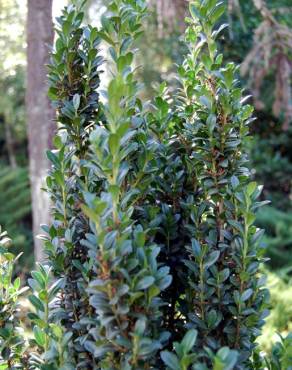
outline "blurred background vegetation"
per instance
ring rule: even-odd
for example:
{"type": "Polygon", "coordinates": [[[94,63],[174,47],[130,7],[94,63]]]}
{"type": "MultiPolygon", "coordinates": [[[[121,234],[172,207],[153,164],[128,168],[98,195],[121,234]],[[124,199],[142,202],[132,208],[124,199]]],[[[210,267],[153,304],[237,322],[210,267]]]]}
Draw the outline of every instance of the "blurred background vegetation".
{"type": "MultiPolygon", "coordinates": [[[[286,334],[292,330],[292,147],[292,10],[291,0],[225,0],[227,5],[225,20],[230,26],[225,30],[222,51],[226,59],[241,64],[238,77],[248,93],[252,95],[257,118],[252,127],[254,138],[250,143],[251,166],[254,178],[264,186],[263,197],[271,201],[271,205],[265,207],[258,215],[257,224],[266,230],[265,242],[270,259],[265,268],[266,278],[271,291],[271,314],[268,319],[261,341],[267,350],[271,347],[271,343],[278,339],[276,333],[286,334]]],[[[14,249],[24,252],[19,269],[23,271],[31,268],[33,264],[32,211],[30,192],[28,144],[26,122],[25,103],[27,67],[26,50],[26,20],[27,8],[25,0],[0,0],[0,211],[0,223],[14,240],[14,249]]],[[[176,64],[180,64],[186,49],[182,43],[183,22],[187,5],[187,0],[149,0],[151,13],[147,20],[146,32],[138,44],[140,51],[137,57],[137,64],[144,67],[138,69],[141,81],[145,84],[145,99],[151,99],[156,85],[166,79],[172,90],[176,89],[176,64]]],[[[87,7],[87,19],[98,25],[101,9],[107,0],[89,0],[87,7]]],[[[53,12],[56,16],[67,0],[55,0],[53,12]]],[[[33,1],[28,0],[28,5],[33,6],[33,1]]]]}

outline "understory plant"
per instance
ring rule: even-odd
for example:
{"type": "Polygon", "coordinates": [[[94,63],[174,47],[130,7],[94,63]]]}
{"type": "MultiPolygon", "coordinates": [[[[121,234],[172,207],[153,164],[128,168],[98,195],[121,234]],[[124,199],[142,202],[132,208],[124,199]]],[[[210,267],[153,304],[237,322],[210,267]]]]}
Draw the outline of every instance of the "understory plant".
{"type": "Polygon", "coordinates": [[[280,370],[284,369],[291,370],[292,368],[292,334],[290,333],[284,338],[280,335],[279,341],[275,344],[274,344],[272,349],[270,358],[266,358],[265,361],[268,370],[280,370]]]}
{"type": "Polygon", "coordinates": [[[30,341],[29,365],[29,369],[53,370],[57,369],[64,370],[74,369],[68,351],[68,346],[72,333],[67,331],[65,334],[60,322],[61,318],[59,312],[56,308],[59,304],[60,297],[58,295],[65,284],[62,278],[54,281],[52,280],[51,267],[39,264],[37,271],[32,271],[31,276],[27,281],[31,289],[31,293],[28,298],[33,308],[32,312],[28,312],[28,318],[31,320],[33,336],[30,341]]]}
{"type": "Polygon", "coordinates": [[[16,257],[9,250],[12,243],[6,232],[1,232],[0,237],[0,272],[1,276],[0,281],[0,370],[10,369],[33,370],[65,370],[74,369],[68,355],[67,344],[71,334],[63,332],[62,326],[58,324],[60,320],[55,310],[58,305],[58,294],[63,286],[63,279],[53,281],[49,266],[39,264],[37,270],[32,272],[31,276],[28,280],[29,287],[21,285],[21,278],[16,276],[15,271],[15,267],[20,255],[16,257]],[[32,325],[28,328],[32,330],[32,339],[25,331],[24,320],[30,321],[32,325]],[[30,302],[32,307],[27,312],[22,313],[24,302],[27,297],[30,302]],[[31,289],[28,295],[29,288],[31,289]]]}
{"type": "Polygon", "coordinates": [[[19,297],[23,294],[26,289],[21,287],[21,280],[18,276],[16,279],[13,275],[15,263],[20,256],[15,257],[8,249],[11,245],[11,241],[7,235],[7,233],[2,231],[0,226],[0,369],[23,369],[22,365],[26,357],[24,353],[25,343],[22,330],[20,325],[19,314],[19,297]]]}
{"type": "Polygon", "coordinates": [[[263,360],[258,357],[255,341],[264,322],[268,296],[258,269],[264,260],[260,240],[263,232],[254,226],[255,210],[265,203],[257,201],[261,190],[250,179],[245,146],[249,136],[252,108],[248,105],[236,78],[237,67],[231,63],[225,65],[216,42],[224,26],[217,25],[225,6],[215,0],[191,0],[185,40],[190,52],[178,70],[181,89],[171,97],[165,83],[160,86],[152,103],[144,103],[141,98],[141,87],[136,78],[135,56],[147,10],[145,0],[112,0],[102,19],[100,29],[83,25],[82,4],[68,5],[57,20],[57,39],[49,68],[50,96],[57,111],[58,133],[54,140],[55,149],[46,153],[53,164],[47,180],[47,188],[53,203],[51,225],[42,227],[47,235],[43,237],[48,260],[45,265],[40,265],[28,282],[33,291],[29,298],[35,312],[29,315],[33,328],[32,349],[29,358],[30,368],[47,370],[64,369],[132,370],[159,369],[186,370],[255,368],[263,360]],[[105,90],[100,89],[100,79],[105,66],[110,73],[105,90]],[[99,49],[106,46],[108,52],[106,65],[99,49]]]}

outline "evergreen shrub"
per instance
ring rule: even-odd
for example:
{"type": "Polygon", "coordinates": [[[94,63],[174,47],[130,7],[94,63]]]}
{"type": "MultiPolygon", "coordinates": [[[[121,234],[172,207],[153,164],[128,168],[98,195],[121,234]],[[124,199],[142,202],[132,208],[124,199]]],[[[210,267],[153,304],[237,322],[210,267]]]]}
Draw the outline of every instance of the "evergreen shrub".
{"type": "Polygon", "coordinates": [[[216,39],[225,26],[216,26],[224,10],[223,4],[212,1],[191,1],[185,40],[190,52],[178,70],[182,88],[172,101],[167,95],[167,88],[163,84],[150,109],[139,98],[139,85],[135,78],[134,57],[136,40],[142,32],[142,21],[146,13],[146,4],[142,1],[111,1],[106,15],[102,17],[102,30],[82,26],[82,11],[70,5],[59,20],[58,38],[50,69],[50,95],[57,107],[61,133],[56,139],[57,151],[47,153],[54,164],[47,185],[55,203],[55,221],[48,230],[49,236],[46,246],[55,274],[66,278],[61,308],[65,312],[62,321],[67,329],[72,331],[71,344],[77,367],[101,363],[103,368],[142,368],[146,366],[161,366],[171,358],[184,363],[181,353],[171,354],[174,341],[185,343],[183,338],[189,338],[188,329],[199,337],[186,351],[195,351],[199,360],[208,365],[213,354],[225,346],[238,350],[238,363],[248,364],[266,313],[267,293],[257,272],[264,255],[258,241],[263,233],[253,225],[255,210],[263,204],[256,201],[260,191],[255,183],[249,181],[245,143],[248,137],[252,108],[246,104],[236,78],[237,67],[231,63],[224,65],[222,56],[217,51],[216,39]],[[109,45],[111,78],[103,94],[106,103],[101,103],[96,92],[99,82],[101,58],[97,49],[100,39],[109,45]]]}
{"type": "Polygon", "coordinates": [[[189,52],[178,71],[181,87],[176,95],[170,96],[165,83],[160,86],[151,104],[141,101],[141,87],[136,78],[135,58],[137,42],[143,30],[142,23],[147,13],[145,0],[112,0],[109,4],[100,29],[83,25],[82,5],[69,5],[58,20],[56,43],[49,68],[50,96],[57,111],[59,131],[54,141],[55,149],[47,153],[53,165],[47,180],[47,189],[53,202],[53,223],[42,227],[46,233],[44,240],[48,263],[40,266],[28,282],[33,291],[29,298],[36,311],[30,314],[34,337],[30,343],[37,349],[29,354],[29,367],[37,369],[94,369],[107,370],[170,369],[174,370],[201,369],[251,369],[261,362],[255,343],[267,314],[268,293],[258,269],[264,260],[260,240],[263,232],[254,226],[255,210],[266,203],[257,200],[261,190],[250,178],[246,148],[252,111],[236,78],[237,67],[232,63],[224,64],[222,55],[218,53],[216,40],[226,25],[217,25],[225,6],[215,0],[191,0],[185,40],[189,52]],[[106,67],[99,50],[105,43],[108,47],[110,79],[104,91],[99,88],[102,69],[106,67]]]}

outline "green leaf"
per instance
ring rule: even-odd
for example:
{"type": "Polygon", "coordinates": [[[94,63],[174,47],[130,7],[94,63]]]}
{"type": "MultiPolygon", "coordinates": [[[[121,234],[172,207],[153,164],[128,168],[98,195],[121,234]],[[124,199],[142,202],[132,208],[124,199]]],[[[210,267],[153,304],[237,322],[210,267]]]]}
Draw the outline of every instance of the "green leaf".
{"type": "Polygon", "coordinates": [[[146,322],[145,318],[141,318],[136,321],[134,330],[135,334],[140,335],[138,336],[142,336],[144,333],[146,329],[146,322]]]}
{"type": "Polygon", "coordinates": [[[120,147],[120,139],[118,135],[116,134],[110,134],[109,139],[109,148],[112,155],[115,156],[118,154],[120,147]]]}
{"type": "Polygon", "coordinates": [[[250,183],[249,183],[246,189],[247,195],[250,196],[254,193],[257,188],[257,184],[256,182],[252,182],[250,183]]]}
{"type": "Polygon", "coordinates": [[[146,238],[145,233],[142,231],[138,232],[136,234],[136,243],[138,247],[144,247],[146,238]]]}
{"type": "Polygon", "coordinates": [[[216,125],[216,115],[212,114],[210,114],[207,119],[207,125],[210,133],[212,133],[213,132],[216,125]]]}
{"type": "Polygon", "coordinates": [[[195,344],[197,338],[197,334],[198,334],[196,330],[192,329],[187,332],[182,341],[181,344],[183,347],[184,353],[186,354],[191,351],[195,344]]]}
{"type": "Polygon", "coordinates": [[[36,309],[42,312],[45,312],[45,308],[44,305],[41,300],[34,295],[32,295],[28,297],[29,300],[36,309]]]}
{"type": "Polygon", "coordinates": [[[63,332],[62,328],[58,325],[54,324],[50,324],[50,328],[55,336],[58,338],[62,338],[63,334],[63,332]]]}
{"type": "Polygon", "coordinates": [[[208,312],[206,317],[207,321],[207,324],[209,328],[214,328],[215,325],[217,321],[217,313],[213,308],[212,310],[208,312]]]}
{"type": "Polygon", "coordinates": [[[161,354],[161,358],[163,361],[170,369],[175,370],[181,370],[181,367],[178,359],[177,356],[172,353],[168,351],[162,351],[161,354]]]}
{"type": "Polygon", "coordinates": [[[233,70],[230,68],[229,68],[223,73],[225,78],[225,83],[228,89],[231,89],[233,84],[233,70]]]}
{"type": "Polygon", "coordinates": [[[192,250],[194,254],[195,257],[200,257],[201,255],[201,247],[199,243],[196,239],[192,239],[192,250]]]}
{"type": "Polygon", "coordinates": [[[53,298],[55,298],[59,291],[64,288],[65,284],[65,280],[64,278],[60,278],[52,284],[52,285],[49,289],[48,294],[49,292],[49,298],[50,302],[53,298]]]}
{"type": "Polygon", "coordinates": [[[46,289],[42,289],[44,290],[41,290],[38,294],[40,300],[46,302],[48,301],[48,291],[46,289]]]}
{"type": "Polygon", "coordinates": [[[166,116],[168,114],[169,108],[169,104],[165,100],[160,97],[156,97],[155,100],[155,101],[157,108],[159,108],[161,115],[162,116],[166,116]]]}
{"type": "MultiPolygon", "coordinates": [[[[221,32],[228,27],[229,27],[229,24],[225,23],[226,24],[221,24],[219,27],[219,28],[212,32],[212,36],[215,40],[221,32]]],[[[223,55],[221,54],[220,54],[218,59],[218,55],[216,58],[216,64],[221,64],[223,59],[223,55]]]]}
{"type": "Polygon", "coordinates": [[[211,21],[213,24],[216,23],[219,18],[224,14],[225,10],[225,4],[220,3],[212,10],[210,15],[211,21]]]}
{"type": "Polygon", "coordinates": [[[235,220],[228,220],[228,223],[237,230],[242,233],[244,233],[243,227],[241,223],[235,220]]]}
{"type": "Polygon", "coordinates": [[[196,20],[201,18],[201,15],[197,7],[192,3],[190,3],[189,8],[190,13],[193,18],[194,19],[196,20]]]}
{"type": "Polygon", "coordinates": [[[46,342],[46,335],[43,330],[36,326],[35,325],[33,329],[34,337],[37,343],[40,347],[44,347],[44,346],[46,342]]]}
{"type": "Polygon", "coordinates": [[[58,90],[52,87],[50,87],[48,91],[48,96],[51,100],[55,101],[53,100],[58,100],[58,90]]]}
{"type": "Polygon", "coordinates": [[[123,56],[123,55],[118,58],[117,63],[117,67],[119,72],[123,72],[123,70],[131,64],[132,60],[132,58],[126,56],[131,55],[131,53],[129,53],[125,56],[123,56]]]}
{"type": "Polygon", "coordinates": [[[131,36],[129,36],[125,38],[124,39],[122,42],[120,50],[121,54],[125,54],[126,52],[129,48],[133,40],[131,36]]]}
{"type": "Polygon", "coordinates": [[[100,31],[98,34],[100,38],[109,44],[113,46],[115,46],[115,42],[114,41],[109,35],[104,32],[100,31]]]}
{"type": "Polygon", "coordinates": [[[40,288],[44,289],[46,286],[46,280],[42,274],[40,273],[42,272],[36,271],[32,271],[31,276],[32,274],[32,277],[36,280],[40,287],[40,288]]]}
{"type": "Polygon", "coordinates": [[[88,54],[88,60],[92,63],[93,63],[97,55],[97,49],[91,49],[88,54]]]}
{"type": "Polygon", "coordinates": [[[60,168],[60,162],[57,156],[53,152],[48,150],[46,153],[47,153],[47,158],[57,167],[55,168],[60,168]]]}
{"type": "Polygon", "coordinates": [[[212,61],[209,55],[205,54],[203,54],[202,57],[202,61],[205,67],[210,70],[212,66],[212,61]]]}
{"type": "Polygon", "coordinates": [[[100,19],[102,27],[103,27],[103,31],[104,31],[108,32],[111,26],[111,25],[110,21],[108,17],[104,15],[102,15],[100,19]]]}
{"type": "Polygon", "coordinates": [[[61,149],[63,146],[62,140],[60,136],[58,135],[54,137],[53,142],[54,146],[58,149],[61,149]]]}
{"type": "Polygon", "coordinates": [[[16,291],[17,290],[18,290],[21,284],[21,281],[19,277],[17,277],[14,281],[13,285],[16,291]]]}
{"type": "Polygon", "coordinates": [[[91,220],[97,223],[99,223],[100,219],[100,215],[96,213],[93,209],[83,204],[82,206],[81,204],[81,208],[85,215],[91,220]]]}
{"type": "Polygon", "coordinates": [[[237,290],[233,292],[233,297],[236,304],[239,305],[241,303],[241,299],[239,291],[237,291],[237,290]]]}
{"type": "Polygon", "coordinates": [[[99,200],[95,203],[95,211],[99,214],[101,215],[105,211],[107,207],[107,203],[105,201],[99,200]]]}
{"type": "Polygon", "coordinates": [[[71,28],[71,22],[69,21],[65,21],[63,24],[63,32],[65,36],[68,36],[70,32],[71,28]]]}
{"type": "Polygon", "coordinates": [[[151,302],[153,298],[159,295],[161,290],[155,285],[153,285],[149,288],[148,292],[149,302],[151,302]]]}
{"type": "Polygon", "coordinates": [[[214,251],[209,254],[204,262],[204,266],[207,268],[213,265],[218,259],[220,255],[220,251],[214,251]]]}
{"type": "Polygon", "coordinates": [[[61,171],[55,171],[54,174],[53,174],[57,184],[61,187],[64,187],[65,186],[65,182],[64,177],[61,171]]]}
{"type": "Polygon", "coordinates": [[[222,347],[216,354],[214,361],[213,370],[232,370],[236,366],[238,357],[238,352],[234,350],[231,350],[227,347],[222,347]]]}
{"type": "Polygon", "coordinates": [[[148,288],[152,285],[153,285],[155,281],[154,277],[150,276],[146,276],[143,278],[137,283],[136,288],[138,290],[144,290],[148,288]]]}
{"type": "Polygon", "coordinates": [[[252,213],[248,213],[246,216],[246,221],[248,226],[251,226],[254,222],[256,218],[256,216],[252,213]]]}
{"type": "Polygon", "coordinates": [[[249,299],[252,295],[253,294],[253,290],[252,289],[248,289],[244,291],[241,296],[241,301],[244,302],[249,299]]]}
{"type": "Polygon", "coordinates": [[[79,94],[75,94],[73,97],[73,105],[76,112],[78,111],[80,104],[80,96],[79,94]]]}
{"type": "Polygon", "coordinates": [[[95,26],[94,28],[92,28],[90,35],[90,42],[93,43],[96,39],[98,36],[98,30],[95,26]]]}
{"type": "Polygon", "coordinates": [[[233,189],[236,189],[238,187],[240,183],[237,177],[233,175],[231,178],[231,184],[233,189]]]}
{"type": "Polygon", "coordinates": [[[210,100],[210,99],[205,96],[201,96],[199,99],[201,104],[208,108],[210,111],[212,107],[212,104],[210,100]]]}
{"type": "Polygon", "coordinates": [[[228,278],[230,274],[230,270],[227,268],[223,269],[222,272],[221,270],[219,274],[220,278],[220,282],[224,282],[228,278]]]}

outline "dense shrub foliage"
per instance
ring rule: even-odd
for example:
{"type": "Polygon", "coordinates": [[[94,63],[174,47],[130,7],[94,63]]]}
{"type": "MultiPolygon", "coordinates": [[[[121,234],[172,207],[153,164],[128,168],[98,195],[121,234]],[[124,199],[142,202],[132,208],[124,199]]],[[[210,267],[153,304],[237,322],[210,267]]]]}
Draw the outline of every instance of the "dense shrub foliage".
{"type": "MultiPolygon", "coordinates": [[[[47,152],[53,166],[47,179],[47,189],[53,202],[53,223],[43,228],[46,233],[44,241],[48,262],[31,273],[29,300],[35,311],[29,314],[33,334],[28,352],[21,340],[8,350],[7,341],[15,337],[17,320],[12,322],[15,313],[20,282],[11,280],[13,256],[3,251],[9,277],[2,294],[11,310],[2,320],[11,333],[0,331],[3,338],[3,369],[12,368],[11,361],[20,363],[19,368],[51,370],[64,369],[136,370],[141,369],[239,369],[260,368],[264,362],[256,348],[255,341],[264,322],[268,296],[258,269],[264,260],[259,242],[263,232],[254,226],[255,210],[265,203],[257,201],[260,190],[250,177],[247,167],[246,142],[249,136],[252,108],[246,104],[236,77],[237,67],[231,63],[224,65],[222,55],[218,53],[216,40],[224,26],[219,26],[218,21],[224,10],[223,5],[213,0],[190,2],[190,15],[185,37],[189,52],[179,69],[180,91],[170,98],[166,84],[161,85],[151,105],[141,102],[141,87],[137,81],[134,61],[135,43],[142,31],[142,22],[146,14],[146,3],[142,0],[115,0],[110,2],[100,30],[83,24],[82,7],[69,5],[58,20],[57,38],[49,75],[50,86],[49,94],[57,110],[58,134],[54,140],[55,150],[47,152]],[[105,65],[99,51],[101,39],[108,46],[110,78],[105,91],[99,90],[101,70],[105,65]],[[17,293],[5,294],[14,288],[17,293]]],[[[268,366],[281,369],[288,362],[290,341],[289,337],[275,348],[275,357],[268,366]]]]}
{"type": "Polygon", "coordinates": [[[166,344],[169,334],[163,328],[163,321],[160,308],[163,302],[158,296],[171,282],[168,267],[158,264],[157,257],[161,249],[148,236],[154,227],[148,222],[140,223],[136,207],[141,206],[153,179],[155,147],[155,142],[149,135],[143,117],[142,103],[137,97],[139,86],[135,79],[133,63],[134,50],[133,43],[141,31],[141,22],[146,9],[144,2],[112,2],[109,8],[111,13],[109,18],[103,18],[103,30],[99,35],[111,45],[110,50],[112,61],[111,67],[112,77],[106,90],[107,102],[103,107],[105,123],[95,128],[90,137],[91,141],[90,160],[94,165],[92,169],[92,181],[99,181],[99,187],[89,189],[84,194],[85,204],[81,207],[89,219],[90,231],[86,236],[86,241],[91,257],[98,263],[93,266],[93,271],[97,278],[90,282],[88,290],[91,305],[94,309],[96,324],[92,341],[84,344],[104,368],[143,368],[155,365],[157,351],[166,344]]]}
{"type": "MultiPolygon", "coordinates": [[[[82,15],[76,8],[68,7],[60,21],[60,30],[50,74],[50,94],[58,109],[62,133],[56,140],[59,151],[48,153],[53,163],[53,170],[48,185],[56,205],[56,221],[49,231],[51,238],[46,244],[55,272],[66,277],[62,307],[67,317],[62,323],[73,331],[72,346],[79,355],[75,359],[78,367],[97,361],[107,368],[135,368],[159,364],[160,356],[155,353],[175,340],[182,340],[184,331],[192,327],[199,331],[198,353],[208,365],[211,356],[204,348],[216,351],[225,345],[239,350],[241,364],[249,360],[257,333],[256,326],[261,326],[266,294],[256,276],[261,257],[257,242],[262,233],[253,226],[255,208],[261,206],[255,200],[259,194],[255,183],[248,183],[249,175],[245,165],[244,143],[252,110],[248,105],[243,105],[241,91],[236,85],[234,64],[222,65],[222,56],[218,55],[215,40],[221,30],[213,27],[225,9],[222,5],[211,2],[190,4],[191,15],[185,41],[190,45],[190,52],[179,71],[183,87],[176,107],[170,107],[163,85],[155,101],[154,112],[147,112],[138,97],[138,85],[134,77],[132,44],[141,31],[141,20],[145,13],[145,3],[132,1],[113,2],[109,6],[109,16],[102,17],[102,31],[80,26],[82,15]],[[109,44],[112,77],[105,92],[106,104],[91,105],[91,87],[94,91],[99,83],[98,70],[101,59],[96,48],[99,37],[109,44]]],[[[167,361],[170,352],[164,352],[163,361],[167,361]]]]}
{"type": "Polygon", "coordinates": [[[7,248],[11,244],[11,240],[7,236],[6,232],[2,232],[0,227],[0,311],[0,369],[21,368],[21,364],[24,357],[23,349],[24,347],[23,333],[21,332],[20,325],[17,315],[19,308],[19,296],[24,292],[25,288],[20,288],[21,282],[20,277],[13,279],[13,272],[14,264],[19,256],[16,259],[13,254],[9,252],[7,248]]]}
{"type": "Polygon", "coordinates": [[[183,120],[182,134],[187,149],[191,147],[192,155],[186,153],[194,171],[195,187],[198,194],[193,214],[195,225],[192,236],[191,257],[186,263],[188,268],[189,287],[187,296],[193,312],[188,313],[191,323],[201,331],[203,342],[213,348],[224,345],[240,349],[240,360],[242,364],[250,357],[254,342],[266,314],[267,292],[262,287],[262,279],[258,277],[258,268],[263,259],[263,253],[259,243],[262,231],[253,226],[256,209],[266,203],[256,201],[260,193],[255,182],[249,182],[250,175],[246,166],[247,160],[245,142],[248,138],[252,107],[242,103],[246,101],[236,79],[236,66],[231,63],[224,65],[222,61],[222,55],[217,52],[216,39],[225,25],[213,27],[224,10],[224,6],[220,3],[213,7],[211,1],[199,5],[191,2],[190,9],[192,19],[188,19],[189,26],[186,32],[186,39],[190,47],[190,52],[179,72],[183,82],[182,103],[179,115],[183,120]]]}
{"type": "Polygon", "coordinates": [[[54,205],[53,213],[55,220],[48,230],[49,240],[44,244],[55,275],[66,278],[65,285],[60,306],[59,315],[66,330],[72,334],[71,349],[74,354],[73,359],[82,367],[86,368],[93,360],[84,348],[84,343],[87,338],[91,313],[88,294],[85,289],[92,274],[92,261],[88,259],[88,248],[83,244],[85,236],[89,229],[88,221],[80,207],[83,202],[83,192],[88,187],[94,187],[99,185],[89,181],[89,176],[92,171],[87,163],[89,140],[89,133],[100,118],[99,96],[97,90],[100,80],[98,71],[102,58],[98,56],[99,36],[96,28],[82,26],[83,14],[77,7],[69,6],[58,20],[59,28],[57,28],[58,37],[52,59],[49,78],[51,83],[49,94],[57,110],[60,127],[60,134],[55,138],[56,151],[47,153],[52,163],[52,171],[47,180],[48,191],[51,195],[54,205]]]}

